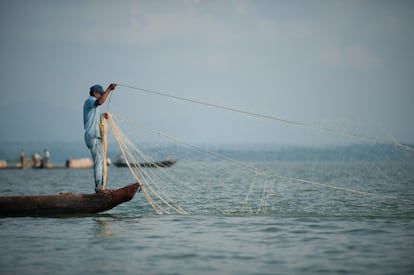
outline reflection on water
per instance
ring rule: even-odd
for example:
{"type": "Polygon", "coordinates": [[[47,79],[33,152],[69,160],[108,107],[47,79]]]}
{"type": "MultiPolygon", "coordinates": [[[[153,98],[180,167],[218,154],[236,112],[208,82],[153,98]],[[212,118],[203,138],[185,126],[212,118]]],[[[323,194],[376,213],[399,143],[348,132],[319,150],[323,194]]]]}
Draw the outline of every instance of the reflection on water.
{"type": "Polygon", "coordinates": [[[94,234],[98,237],[107,238],[109,238],[113,236],[113,233],[112,233],[108,222],[103,219],[105,218],[97,217],[93,219],[96,223],[96,227],[95,225],[96,230],[96,234],[94,234]]]}

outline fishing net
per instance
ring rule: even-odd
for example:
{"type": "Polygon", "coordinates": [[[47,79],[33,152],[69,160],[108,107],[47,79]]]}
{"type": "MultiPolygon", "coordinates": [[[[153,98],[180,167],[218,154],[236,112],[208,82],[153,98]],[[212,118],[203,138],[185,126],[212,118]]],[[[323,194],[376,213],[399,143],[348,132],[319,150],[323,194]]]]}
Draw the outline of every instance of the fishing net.
{"type": "MultiPolygon", "coordinates": [[[[168,98],[170,105],[186,104],[199,105],[199,112],[220,112],[220,128],[214,129],[216,135],[232,137],[238,142],[225,145],[203,141],[187,141],[184,133],[202,131],[204,126],[214,127],[216,116],[210,116],[213,120],[199,121],[196,125],[190,123],[197,117],[209,117],[192,112],[174,123],[179,130],[173,134],[141,123],[144,119],[125,117],[120,114],[123,110],[111,110],[109,124],[118,147],[119,163],[127,167],[135,180],[141,183],[142,192],[148,203],[158,214],[216,213],[233,214],[255,214],[276,213],[280,215],[307,213],[333,215],[340,211],[350,214],[358,212],[382,213],[388,211],[393,214],[398,214],[400,209],[414,204],[412,185],[414,181],[414,154],[412,146],[398,142],[388,133],[370,124],[345,121],[326,122],[322,124],[309,124],[262,114],[157,92],[121,85],[125,89],[147,93],[160,97],[168,98]],[[322,144],[305,145],[279,144],[278,137],[298,134],[304,138],[325,140],[322,144]],[[251,143],[252,138],[256,141],[263,137],[263,143],[251,143]]],[[[150,125],[158,125],[156,121],[150,125]]]]}

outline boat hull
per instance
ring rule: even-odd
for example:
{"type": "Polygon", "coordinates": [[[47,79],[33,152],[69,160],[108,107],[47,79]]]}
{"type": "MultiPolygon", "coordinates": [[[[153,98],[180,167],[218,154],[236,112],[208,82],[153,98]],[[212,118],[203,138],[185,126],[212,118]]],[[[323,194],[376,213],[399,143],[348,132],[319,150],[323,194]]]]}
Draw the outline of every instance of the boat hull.
{"type": "Polygon", "coordinates": [[[54,195],[41,195],[19,196],[4,196],[0,197],[0,217],[38,216],[76,215],[77,214],[90,214],[102,212],[109,210],[120,204],[128,201],[133,198],[139,187],[139,182],[119,189],[113,190],[109,193],[82,194],[68,193],[62,193],[54,195]]]}

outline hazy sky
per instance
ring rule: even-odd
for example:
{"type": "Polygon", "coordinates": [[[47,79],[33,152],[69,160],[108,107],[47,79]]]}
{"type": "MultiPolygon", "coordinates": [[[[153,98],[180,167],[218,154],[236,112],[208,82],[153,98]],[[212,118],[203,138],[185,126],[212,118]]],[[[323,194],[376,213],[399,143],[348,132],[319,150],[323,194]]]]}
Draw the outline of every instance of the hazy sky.
{"type": "MultiPolygon", "coordinates": [[[[266,114],[293,121],[332,126],[362,132],[371,135],[371,127],[380,128],[402,142],[414,142],[414,1],[224,1],[149,1],[4,1],[0,1],[0,58],[2,67],[0,77],[0,141],[83,141],[82,107],[92,85],[98,83],[106,87],[111,82],[157,91],[266,114]]],[[[304,135],[294,127],[235,114],[147,94],[119,86],[111,97],[109,110],[114,113],[190,141],[210,142],[270,142],[277,143],[300,142],[307,143],[319,136],[304,135]]]]}

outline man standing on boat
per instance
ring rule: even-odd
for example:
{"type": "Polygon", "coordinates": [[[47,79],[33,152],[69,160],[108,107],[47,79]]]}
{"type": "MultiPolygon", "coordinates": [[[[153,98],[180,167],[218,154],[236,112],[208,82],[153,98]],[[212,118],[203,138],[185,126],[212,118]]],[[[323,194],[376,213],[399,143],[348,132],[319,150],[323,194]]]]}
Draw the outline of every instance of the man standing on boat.
{"type": "Polygon", "coordinates": [[[90,96],[85,100],[83,109],[84,129],[85,132],[84,135],[85,142],[91,153],[94,164],[94,172],[95,188],[95,192],[100,192],[105,190],[102,190],[103,178],[102,172],[103,168],[102,147],[102,140],[100,128],[100,123],[102,115],[107,115],[102,113],[101,106],[105,101],[110,92],[114,90],[117,85],[113,83],[108,86],[108,88],[104,91],[101,85],[95,85],[90,88],[90,96]]]}

